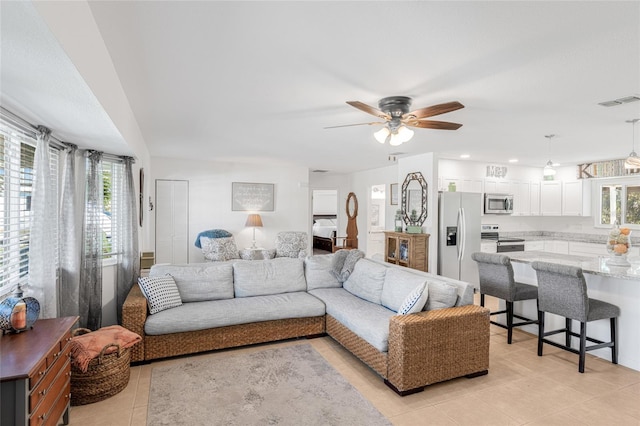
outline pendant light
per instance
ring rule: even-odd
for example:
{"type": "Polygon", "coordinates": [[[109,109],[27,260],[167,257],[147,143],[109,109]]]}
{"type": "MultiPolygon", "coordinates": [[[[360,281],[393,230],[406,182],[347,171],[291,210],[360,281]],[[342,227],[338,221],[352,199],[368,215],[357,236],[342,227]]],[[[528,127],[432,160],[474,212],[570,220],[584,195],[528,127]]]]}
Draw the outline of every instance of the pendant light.
{"type": "Polygon", "coordinates": [[[550,155],[551,139],[556,136],[554,135],[556,134],[552,134],[548,135],[544,135],[548,140],[548,149],[549,159],[545,166],[543,170],[543,174],[544,178],[548,180],[552,180],[556,173],[556,170],[554,169],[552,161],[550,159],[550,155]]]}
{"type": "Polygon", "coordinates": [[[626,120],[627,123],[631,123],[633,129],[632,148],[631,152],[625,161],[625,169],[633,169],[640,168],[640,158],[635,151],[635,123],[640,121],[638,118],[630,120],[626,120]]]}

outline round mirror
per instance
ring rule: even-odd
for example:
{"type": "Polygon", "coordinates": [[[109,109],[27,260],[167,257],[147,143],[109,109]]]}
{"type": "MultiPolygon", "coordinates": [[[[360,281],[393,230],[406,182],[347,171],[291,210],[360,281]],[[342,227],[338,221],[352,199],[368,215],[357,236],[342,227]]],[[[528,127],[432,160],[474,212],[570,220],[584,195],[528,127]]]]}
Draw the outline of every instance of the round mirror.
{"type": "Polygon", "coordinates": [[[422,226],[427,216],[427,183],[423,176],[420,172],[408,173],[402,186],[402,212],[405,223],[411,226],[422,226]]]}
{"type": "Polygon", "coordinates": [[[348,195],[346,203],[346,210],[347,216],[351,219],[355,218],[357,216],[358,210],[358,202],[355,193],[351,192],[348,195]]]}

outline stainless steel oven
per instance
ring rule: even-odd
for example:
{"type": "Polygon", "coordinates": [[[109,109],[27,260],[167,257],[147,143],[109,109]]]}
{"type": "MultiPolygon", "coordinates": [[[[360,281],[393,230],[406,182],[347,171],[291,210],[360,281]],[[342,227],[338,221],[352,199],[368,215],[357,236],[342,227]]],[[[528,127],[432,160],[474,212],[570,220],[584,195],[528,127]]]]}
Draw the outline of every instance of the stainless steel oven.
{"type": "Polygon", "coordinates": [[[484,214],[513,214],[513,194],[499,194],[485,193],[484,206],[484,214]]]}

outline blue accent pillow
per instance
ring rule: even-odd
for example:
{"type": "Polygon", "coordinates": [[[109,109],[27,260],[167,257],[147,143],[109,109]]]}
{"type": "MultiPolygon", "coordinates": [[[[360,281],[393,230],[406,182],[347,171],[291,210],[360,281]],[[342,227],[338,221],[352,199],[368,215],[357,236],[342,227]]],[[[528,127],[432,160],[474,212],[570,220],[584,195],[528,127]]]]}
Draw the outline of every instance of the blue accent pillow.
{"type": "Polygon", "coordinates": [[[194,244],[198,248],[202,248],[200,240],[200,237],[215,238],[227,238],[232,236],[232,234],[225,230],[221,229],[214,229],[210,230],[203,231],[199,233],[194,244]]]}
{"type": "Polygon", "coordinates": [[[405,315],[413,313],[420,312],[423,308],[427,302],[428,295],[428,291],[426,285],[426,281],[416,287],[405,299],[403,303],[397,313],[400,315],[405,315]]]}

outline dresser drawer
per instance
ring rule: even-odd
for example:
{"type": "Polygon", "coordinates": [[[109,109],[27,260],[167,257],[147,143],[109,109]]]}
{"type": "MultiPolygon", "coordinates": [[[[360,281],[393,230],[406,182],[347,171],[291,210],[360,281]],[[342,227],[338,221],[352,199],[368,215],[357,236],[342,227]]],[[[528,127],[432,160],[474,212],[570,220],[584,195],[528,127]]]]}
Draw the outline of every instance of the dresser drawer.
{"type": "Polygon", "coordinates": [[[46,374],[47,366],[47,361],[44,357],[38,364],[34,373],[29,376],[29,390],[33,389],[46,374]]]}
{"type": "Polygon", "coordinates": [[[68,395],[70,392],[70,360],[67,360],[59,371],[57,376],[55,376],[51,385],[42,397],[35,410],[31,413],[29,425],[31,426],[36,425],[56,424],[58,418],[53,419],[49,417],[54,414],[52,408],[64,391],[68,395]]]}
{"type": "MultiPolygon", "coordinates": [[[[31,393],[30,398],[30,412],[33,412],[36,408],[41,400],[51,391],[50,388],[62,369],[68,366],[68,362],[70,359],[70,346],[67,345],[60,356],[56,358],[57,362],[48,370],[43,380],[40,381],[31,393]]],[[[67,368],[68,371],[64,372],[69,378],[70,370],[67,368]]]]}

